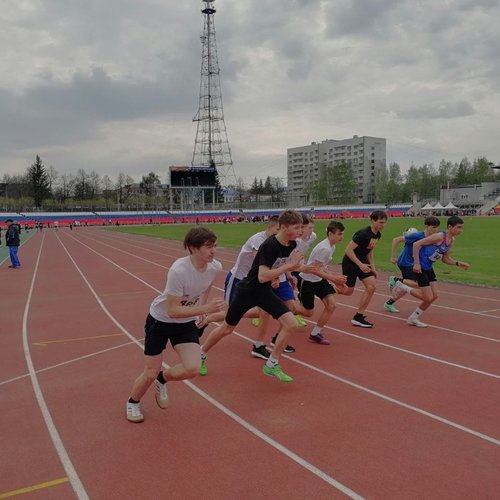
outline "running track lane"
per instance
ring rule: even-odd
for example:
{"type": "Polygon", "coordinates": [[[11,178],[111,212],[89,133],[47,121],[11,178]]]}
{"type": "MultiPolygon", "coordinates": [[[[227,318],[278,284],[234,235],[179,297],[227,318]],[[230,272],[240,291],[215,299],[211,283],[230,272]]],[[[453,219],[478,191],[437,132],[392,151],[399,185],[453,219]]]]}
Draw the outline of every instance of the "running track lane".
{"type": "MultiPolygon", "coordinates": [[[[406,414],[406,410],[394,409],[393,405],[378,401],[374,404],[371,398],[337,382],[333,383],[308,369],[294,369],[297,380],[291,387],[286,389],[270,380],[255,373],[260,368],[261,362],[249,358],[247,354],[248,345],[238,338],[227,339],[226,346],[214,350],[210,357],[214,370],[213,376],[193,381],[197,385],[209,388],[222,400],[242,414],[285,442],[296,451],[300,450],[316,464],[320,463],[338,473],[337,478],[348,480],[343,482],[366,496],[391,496],[391,492],[422,491],[429,484],[427,475],[442,476],[438,478],[433,492],[471,492],[470,487],[477,486],[479,477],[484,487],[497,486],[488,475],[488,467],[481,471],[481,476],[473,469],[460,480],[456,480],[453,487],[443,484],[443,477],[450,478],[459,469],[475,449],[478,440],[469,436],[464,437],[455,429],[443,431],[441,425],[413,415],[401,417],[400,413],[406,414]],[[417,445],[425,437],[441,445],[443,453],[433,453],[433,443],[425,452],[417,445]],[[402,471],[407,463],[414,474],[413,484],[408,484],[408,474],[402,471]],[[461,444],[448,443],[448,432],[459,435],[458,440],[461,444]],[[387,464],[391,450],[402,454],[387,464]],[[463,488],[460,484],[461,480],[469,482],[469,489],[463,488]],[[416,439],[413,428],[419,431],[416,439]],[[451,455],[444,458],[446,451],[451,455]],[[282,411],[285,404],[288,411],[282,411]],[[411,443],[411,449],[405,449],[411,443]]],[[[60,395],[49,407],[61,405],[61,392],[70,391],[73,395],[72,401],[79,402],[74,398],[74,391],[79,395],[95,385],[104,393],[110,393],[99,399],[99,412],[103,411],[103,421],[110,414],[116,411],[116,392],[127,392],[131,382],[115,384],[115,379],[136,376],[130,372],[132,364],[139,371],[141,363],[140,355],[134,354],[136,347],[130,346],[113,350],[108,353],[45,372],[47,379],[47,391],[60,395]],[[111,372],[103,385],[99,377],[94,377],[94,372],[100,369],[111,372]],[[68,377],[61,377],[61,371],[68,369],[68,377]],[[131,355],[124,360],[122,356],[125,352],[131,355]],[[67,388],[68,378],[74,388],[67,388]],[[78,364],[85,364],[84,369],[78,369],[78,364]],[[101,357],[107,361],[102,368],[101,357]],[[65,386],[57,391],[58,383],[65,386]],[[82,385],[88,389],[78,390],[82,385]],[[107,360],[108,356],[118,359],[107,360]],[[95,361],[99,367],[92,366],[95,361]],[[85,381],[80,385],[81,377],[85,381]]],[[[69,252],[80,256],[96,290],[102,289],[103,301],[113,310],[113,314],[124,316],[124,322],[131,321],[131,317],[138,315],[142,324],[144,310],[149,305],[150,297],[142,297],[134,284],[121,272],[106,269],[106,275],[99,259],[75,245],[69,252]],[[115,283],[121,283],[117,291],[115,283]],[[135,314],[128,313],[132,308],[135,314]]],[[[194,418],[193,405],[199,403],[198,398],[181,384],[173,387],[174,406],[168,410],[168,423],[172,422],[176,438],[172,444],[177,453],[178,435],[183,429],[180,422],[174,425],[173,420],[178,411],[183,413],[184,425],[194,418]]],[[[202,438],[193,445],[195,456],[199,455],[200,443],[224,442],[224,450],[228,447],[226,436],[220,440],[221,425],[219,420],[213,427],[209,425],[212,418],[195,419],[194,431],[201,431],[202,438]]],[[[132,439],[146,426],[155,425],[155,418],[163,418],[159,423],[158,432],[165,432],[165,417],[153,405],[145,403],[148,420],[141,426],[133,426],[123,420],[122,405],[120,401],[116,424],[121,429],[120,423],[124,424],[122,431],[129,432],[132,439]]],[[[76,326],[81,316],[91,316],[97,330],[109,329],[107,324],[100,325],[99,313],[82,298],[83,290],[77,300],[78,304],[73,307],[76,326]]],[[[60,425],[69,424],[67,434],[70,442],[79,439],[71,435],[76,430],[66,421],[84,420],[83,425],[89,426],[88,412],[77,406],[70,418],[62,418],[60,425]]],[[[142,264],[129,259],[130,273],[137,267],[140,274],[160,283],[159,288],[163,287],[165,273],[152,273],[142,264]]],[[[98,418],[96,425],[100,431],[99,436],[105,435],[109,438],[101,441],[99,449],[91,451],[93,461],[106,454],[99,451],[109,439],[111,449],[117,445],[116,441],[108,437],[108,427],[103,427],[103,422],[98,418]]],[[[246,481],[251,473],[236,464],[228,471],[248,488],[246,481]]],[[[263,458],[266,463],[265,477],[281,477],[279,472],[263,458]]],[[[285,460],[286,482],[293,482],[290,476],[299,477],[291,469],[290,460],[285,460]]],[[[227,460],[217,450],[213,450],[214,461],[228,467],[227,460]]],[[[66,263],[63,259],[57,273],[63,278],[66,274],[66,263]]],[[[50,353],[45,348],[44,355],[37,362],[50,363],[50,353]]],[[[487,461],[498,462],[498,455],[489,456],[484,450],[482,456],[487,461]]],[[[50,306],[45,289],[43,296],[43,309],[47,310],[50,306]]],[[[236,448],[240,439],[241,429],[234,436],[230,433],[230,441],[235,440],[236,448]]],[[[300,491],[294,483],[291,498],[304,498],[300,495],[293,497],[300,491]]],[[[58,347],[56,358],[60,362],[63,352],[58,344],[50,344],[58,347]]],[[[75,450],[76,455],[88,443],[84,440],[75,450]]],[[[219,493],[228,487],[223,480],[218,487],[219,493]]],[[[52,263],[48,263],[48,276],[54,273],[52,263]]],[[[88,353],[96,346],[85,345],[84,353],[88,353]]],[[[329,486],[326,498],[331,498],[333,489],[329,486]]],[[[377,363],[371,351],[369,363],[377,363]]],[[[193,451],[187,450],[187,454],[192,461],[193,451]]],[[[130,470],[119,467],[118,475],[123,475],[123,470],[130,470]]],[[[54,297],[54,302],[58,302],[65,297],[54,297]]],[[[68,333],[60,331],[58,336],[63,337],[68,333]]],[[[362,364],[361,354],[355,361],[362,364]]],[[[310,472],[306,480],[310,488],[310,472]]],[[[58,252],[56,262],[63,258],[58,252]]],[[[77,329],[76,334],[86,334],[77,329]]],[[[252,463],[252,470],[259,466],[252,463]]],[[[76,347],[71,347],[74,356],[76,347]]],[[[315,353],[311,351],[312,362],[315,353]]],[[[128,463],[118,461],[122,466],[128,463]]],[[[81,433],[88,438],[89,433],[81,433]]],[[[266,455],[270,451],[266,445],[266,455]]],[[[44,281],[41,273],[40,282],[44,281]]],[[[82,466],[77,466],[79,473],[82,466]]],[[[318,498],[323,498],[320,491],[318,498]]],[[[60,409],[62,413],[68,409],[60,409]]],[[[73,277],[68,283],[73,283],[73,277]]],[[[177,476],[175,483],[179,483],[177,476]]],[[[64,239],[69,248],[69,243],[64,239]]]]}

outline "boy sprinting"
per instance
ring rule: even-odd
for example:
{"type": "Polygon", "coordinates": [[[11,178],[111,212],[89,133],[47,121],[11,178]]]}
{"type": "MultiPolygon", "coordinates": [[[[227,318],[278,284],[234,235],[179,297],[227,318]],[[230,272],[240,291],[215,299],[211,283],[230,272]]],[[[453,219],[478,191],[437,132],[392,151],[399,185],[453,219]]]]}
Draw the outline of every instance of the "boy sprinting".
{"type": "MultiPolygon", "coordinates": [[[[247,276],[251,268],[256,254],[262,243],[268,238],[276,234],[279,226],[279,216],[275,215],[268,218],[267,223],[266,230],[257,233],[250,237],[242,247],[233,268],[229,271],[226,277],[224,291],[225,304],[229,305],[234,301],[238,284],[247,276]]],[[[267,323],[267,318],[263,315],[259,322],[253,323],[258,327],[257,336],[252,348],[251,355],[257,358],[268,360],[270,354],[264,341],[267,323]]],[[[259,314],[257,309],[256,315],[259,314]]]]}
{"type": "Polygon", "coordinates": [[[202,347],[202,370],[206,371],[206,353],[218,342],[224,337],[231,334],[245,313],[253,307],[258,306],[280,322],[281,328],[273,349],[263,368],[263,374],[272,376],[283,382],[292,382],[292,378],[283,372],[279,364],[280,357],[290,335],[299,329],[293,314],[281,299],[274,294],[272,287],[277,285],[280,274],[298,269],[303,258],[303,254],[296,250],[296,238],[300,235],[302,219],[300,214],[289,209],[279,216],[279,228],[277,234],[264,241],[260,246],[255,257],[248,275],[239,283],[234,301],[230,304],[225,319],[220,325],[210,332],[202,347]]]}
{"type": "Polygon", "coordinates": [[[351,321],[351,324],[365,328],[372,328],[374,325],[366,319],[364,312],[367,308],[372,297],[376,290],[376,271],[373,251],[387,222],[388,217],[385,211],[377,210],[370,214],[371,225],[356,232],[346,248],[342,263],[342,269],[343,273],[347,278],[345,295],[352,295],[356,281],[359,278],[365,287],[359,302],[357,311],[351,321]]]}
{"type": "Polygon", "coordinates": [[[335,251],[335,245],[343,240],[344,225],[340,222],[335,221],[329,224],[326,230],[326,238],[314,247],[308,259],[307,264],[316,267],[315,274],[301,272],[299,275],[298,287],[299,291],[299,299],[307,312],[306,316],[311,317],[313,313],[315,297],[317,297],[323,302],[324,308],[317,321],[309,337],[309,340],[321,345],[330,345],[330,341],[326,339],[322,333],[322,329],[328,321],[333,313],[336,307],[334,295],[337,292],[330,282],[332,282],[343,291],[347,277],[332,274],[327,267],[331,263],[333,255],[335,251]]]}
{"type": "Polygon", "coordinates": [[[456,260],[451,257],[451,250],[455,241],[455,237],[463,233],[464,220],[457,216],[451,216],[447,221],[447,230],[435,233],[413,243],[413,265],[412,269],[419,288],[418,290],[413,290],[399,280],[393,289],[396,294],[399,290],[408,292],[420,299],[421,303],[407,319],[407,324],[422,328],[429,326],[420,320],[424,311],[428,309],[437,298],[437,279],[433,267],[434,263],[441,260],[446,264],[459,267],[466,270],[470,267],[469,263],[456,260]],[[415,292],[421,292],[417,295],[415,292]]]}
{"type": "Polygon", "coordinates": [[[216,235],[207,228],[197,227],[188,231],[184,240],[184,248],[189,251],[189,255],[178,259],[173,263],[168,272],[165,290],[153,300],[146,319],[144,348],[145,366],[143,371],[134,382],[126,408],[126,418],[132,422],[141,422],[145,419],[140,408],[140,400],[150,386],[154,381],[156,391],[155,395],[158,406],[163,409],[167,408],[169,403],[167,385],[168,381],[179,381],[194,377],[199,373],[200,363],[199,330],[196,324],[197,318],[206,314],[224,310],[225,306],[223,299],[214,299],[208,303],[208,297],[215,278],[222,268],[222,264],[214,259],[216,247],[216,235]],[[162,354],[169,340],[180,359],[180,364],[162,370],[162,354]]]}
{"type": "Polygon", "coordinates": [[[434,216],[427,216],[424,221],[424,231],[419,231],[405,232],[403,236],[399,236],[394,238],[391,245],[391,262],[397,265],[401,272],[402,279],[395,276],[389,276],[389,288],[393,296],[384,303],[384,308],[391,313],[398,313],[399,311],[394,304],[408,292],[417,298],[422,299],[421,292],[417,292],[418,286],[417,277],[413,270],[413,243],[436,233],[440,224],[440,220],[434,216]],[[397,258],[396,256],[396,249],[404,241],[404,246],[403,250],[397,258]],[[406,289],[397,283],[401,282],[410,288],[406,289]]]}

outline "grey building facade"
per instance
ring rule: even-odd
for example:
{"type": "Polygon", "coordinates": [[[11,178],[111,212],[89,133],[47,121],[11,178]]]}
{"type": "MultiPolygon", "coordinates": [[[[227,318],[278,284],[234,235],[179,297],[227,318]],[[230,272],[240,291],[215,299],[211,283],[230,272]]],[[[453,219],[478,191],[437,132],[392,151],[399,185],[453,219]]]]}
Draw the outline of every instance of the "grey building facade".
{"type": "Polygon", "coordinates": [[[351,165],[357,184],[358,203],[374,203],[374,188],[375,174],[378,169],[386,165],[386,139],[382,138],[366,136],[359,137],[356,135],[349,139],[340,140],[328,139],[321,142],[313,142],[309,145],[291,148],[287,149],[287,173],[288,197],[300,205],[310,202],[307,192],[307,185],[318,180],[325,169],[345,162],[351,165]]]}

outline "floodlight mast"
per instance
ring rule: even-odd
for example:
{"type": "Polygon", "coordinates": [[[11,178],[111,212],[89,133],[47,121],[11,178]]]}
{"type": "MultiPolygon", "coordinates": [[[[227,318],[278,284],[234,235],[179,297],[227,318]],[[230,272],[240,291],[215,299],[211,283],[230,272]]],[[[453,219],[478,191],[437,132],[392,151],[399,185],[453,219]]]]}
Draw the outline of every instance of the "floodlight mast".
{"type": "Polygon", "coordinates": [[[199,107],[196,115],[192,120],[197,122],[197,128],[192,160],[192,167],[200,166],[215,168],[220,176],[224,178],[226,184],[236,183],[236,181],[224,117],[217,50],[214,17],[216,10],[213,6],[214,0],[201,0],[205,5],[201,11],[204,17],[204,25],[203,34],[200,38],[202,45],[201,70],[199,100],[199,107]]]}

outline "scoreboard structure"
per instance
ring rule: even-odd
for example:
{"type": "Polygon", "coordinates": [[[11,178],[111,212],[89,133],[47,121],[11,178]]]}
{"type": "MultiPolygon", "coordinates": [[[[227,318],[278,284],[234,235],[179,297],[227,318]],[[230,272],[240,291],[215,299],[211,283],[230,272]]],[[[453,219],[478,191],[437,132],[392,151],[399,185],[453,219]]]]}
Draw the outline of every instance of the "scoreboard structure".
{"type": "Polygon", "coordinates": [[[216,186],[216,178],[217,172],[215,168],[211,167],[199,167],[177,166],[169,166],[170,178],[170,184],[171,188],[210,188],[214,189],[216,186]]]}

